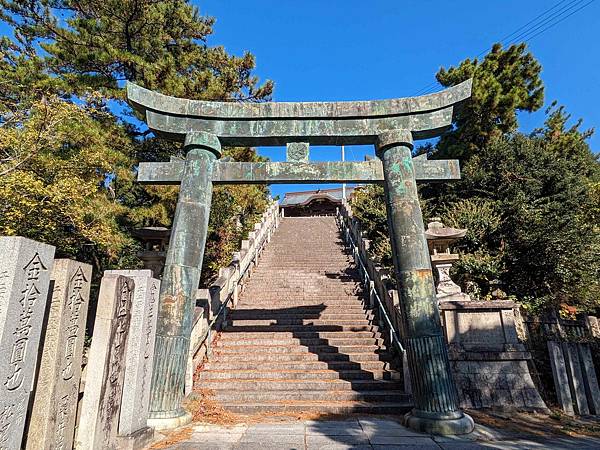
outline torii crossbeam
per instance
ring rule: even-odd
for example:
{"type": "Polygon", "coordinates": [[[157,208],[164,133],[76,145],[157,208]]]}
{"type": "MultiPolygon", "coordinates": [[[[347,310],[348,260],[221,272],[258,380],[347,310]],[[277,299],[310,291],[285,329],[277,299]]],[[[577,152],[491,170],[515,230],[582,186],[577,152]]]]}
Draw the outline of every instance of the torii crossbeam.
{"type": "Polygon", "coordinates": [[[428,161],[424,156],[412,158],[413,140],[436,137],[451,126],[457,105],[470,97],[471,79],[441,92],[419,97],[357,102],[266,103],[212,102],[169,97],[129,83],[127,87],[128,101],[144,116],[149,127],[159,136],[184,143],[186,159],[155,163],[140,163],[137,181],[152,184],[181,184],[161,287],[150,410],[151,423],[160,428],[177,426],[187,419],[186,413],[181,407],[195,298],[203,259],[213,184],[270,183],[382,183],[385,189],[386,205],[402,315],[402,334],[407,353],[415,407],[405,418],[408,426],[422,431],[446,434],[460,434],[473,430],[473,420],[459,409],[457,392],[452,378],[438,310],[430,260],[416,186],[416,181],[444,181],[460,178],[458,161],[428,161]],[[308,162],[309,145],[351,145],[374,144],[378,159],[362,162],[308,162]],[[287,145],[287,162],[265,162],[255,163],[218,161],[222,146],[264,146],[287,145]]]}

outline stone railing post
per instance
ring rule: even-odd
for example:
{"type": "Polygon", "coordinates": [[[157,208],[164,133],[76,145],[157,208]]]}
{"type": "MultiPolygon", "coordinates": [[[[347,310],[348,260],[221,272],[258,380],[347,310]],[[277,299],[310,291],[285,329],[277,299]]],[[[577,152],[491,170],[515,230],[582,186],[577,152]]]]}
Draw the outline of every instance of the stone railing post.
{"type": "Polygon", "coordinates": [[[409,131],[402,130],[383,133],[378,137],[377,153],[383,164],[385,196],[392,251],[402,312],[404,335],[415,407],[405,418],[406,425],[416,430],[439,434],[463,434],[471,432],[474,426],[473,420],[460,410],[457,391],[452,376],[438,308],[428,248],[418,196],[412,157],[412,136],[409,131]]]}
{"type": "Polygon", "coordinates": [[[191,420],[191,415],[182,408],[181,403],[184,395],[186,368],[190,343],[194,309],[203,259],[212,195],[212,174],[214,162],[221,154],[220,142],[216,136],[205,132],[190,132],[186,137],[184,148],[187,154],[160,291],[154,366],[151,386],[150,407],[148,425],[160,429],[177,427],[191,420]]]}

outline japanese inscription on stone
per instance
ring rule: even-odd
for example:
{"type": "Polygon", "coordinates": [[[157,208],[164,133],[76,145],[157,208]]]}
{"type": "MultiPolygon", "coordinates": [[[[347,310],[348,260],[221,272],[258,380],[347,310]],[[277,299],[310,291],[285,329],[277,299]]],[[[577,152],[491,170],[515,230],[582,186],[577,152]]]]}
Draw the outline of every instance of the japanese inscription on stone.
{"type": "Polygon", "coordinates": [[[132,278],[114,275],[105,275],[102,279],[91,347],[89,353],[89,361],[86,371],[86,382],[75,446],[79,449],[109,449],[116,448],[116,443],[125,369],[125,359],[131,314],[131,307],[135,284],[132,278]]]}
{"type": "Polygon", "coordinates": [[[0,266],[0,354],[5,355],[0,364],[0,449],[18,449],[21,445],[26,411],[33,382],[36,361],[51,272],[53,264],[54,247],[20,237],[0,237],[0,254],[2,258],[0,266]]]}
{"type": "Polygon", "coordinates": [[[76,405],[78,400],[85,327],[89,302],[90,283],[92,272],[90,265],[67,259],[57,259],[52,274],[52,293],[44,340],[40,348],[41,358],[39,374],[35,392],[32,414],[28,432],[27,449],[71,449],[72,445],[76,419],[76,405]]]}
{"type": "Polygon", "coordinates": [[[151,270],[118,270],[114,271],[106,271],[105,275],[123,275],[133,279],[136,287],[131,310],[131,320],[127,345],[125,375],[119,425],[119,435],[125,436],[130,435],[146,426],[148,412],[150,385],[153,362],[157,315],[157,303],[160,284],[159,280],[152,278],[151,270]]]}

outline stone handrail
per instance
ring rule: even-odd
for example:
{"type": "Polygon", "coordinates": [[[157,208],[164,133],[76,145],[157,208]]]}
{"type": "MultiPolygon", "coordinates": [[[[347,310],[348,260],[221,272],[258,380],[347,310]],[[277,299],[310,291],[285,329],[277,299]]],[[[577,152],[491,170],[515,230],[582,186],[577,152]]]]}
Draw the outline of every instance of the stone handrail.
{"type": "Polygon", "coordinates": [[[346,242],[353,247],[353,256],[357,264],[366,274],[361,273],[361,278],[365,283],[368,307],[382,309],[379,315],[380,326],[387,328],[390,335],[390,345],[400,351],[403,364],[405,390],[410,393],[410,385],[405,352],[400,341],[402,334],[401,311],[399,307],[399,295],[397,289],[393,288],[393,283],[388,270],[376,264],[370,257],[368,253],[370,242],[363,237],[360,222],[354,217],[350,204],[344,199],[337,212],[338,221],[346,242]]]}
{"type": "MultiPolygon", "coordinates": [[[[372,284],[369,295],[374,295],[372,290],[375,290],[385,306],[386,311],[396,330],[402,331],[400,318],[399,299],[398,291],[393,286],[393,280],[391,279],[389,270],[377,265],[370,257],[368,252],[370,241],[363,237],[360,222],[353,215],[352,209],[347,200],[343,200],[342,204],[338,209],[338,217],[340,221],[340,225],[349,232],[350,236],[356,245],[360,259],[364,262],[364,266],[367,272],[372,284]]],[[[368,301],[373,304],[372,297],[368,301]]]]}
{"type": "Polygon", "coordinates": [[[240,251],[233,254],[231,263],[227,266],[219,269],[217,278],[208,289],[199,289],[197,297],[197,307],[191,336],[190,351],[186,381],[186,394],[191,391],[193,374],[205,356],[209,355],[213,329],[218,329],[226,319],[227,308],[231,304],[234,308],[237,303],[239,295],[243,288],[245,280],[249,277],[266,243],[270,241],[272,234],[279,225],[279,203],[274,200],[263,214],[260,223],[256,223],[253,230],[248,235],[248,239],[242,241],[240,251]]]}

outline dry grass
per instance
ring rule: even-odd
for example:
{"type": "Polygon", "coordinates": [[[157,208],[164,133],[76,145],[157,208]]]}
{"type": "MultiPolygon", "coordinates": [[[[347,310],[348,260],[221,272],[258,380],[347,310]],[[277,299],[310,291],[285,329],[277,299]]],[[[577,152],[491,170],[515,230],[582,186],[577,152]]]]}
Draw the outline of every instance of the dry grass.
{"type": "Polygon", "coordinates": [[[600,437],[600,419],[596,418],[583,418],[579,417],[575,418],[564,415],[561,411],[556,411],[549,415],[540,413],[523,413],[519,412],[505,413],[477,410],[471,410],[467,412],[472,416],[476,423],[508,431],[519,433],[524,433],[549,437],[553,435],[582,436],[591,436],[600,437]]]}
{"type": "Polygon", "coordinates": [[[183,441],[189,440],[192,434],[192,427],[186,427],[184,428],[177,429],[172,432],[168,433],[165,438],[154,444],[148,450],[155,450],[164,449],[179,443],[183,441]]]}
{"type": "Polygon", "coordinates": [[[236,415],[224,409],[219,402],[214,399],[214,391],[207,389],[202,389],[196,388],[192,394],[185,400],[184,407],[193,414],[193,422],[202,422],[221,425],[230,425],[240,423],[236,415]]]}

